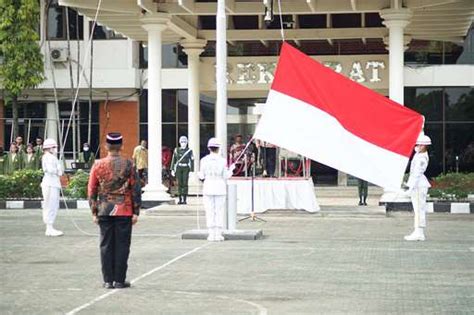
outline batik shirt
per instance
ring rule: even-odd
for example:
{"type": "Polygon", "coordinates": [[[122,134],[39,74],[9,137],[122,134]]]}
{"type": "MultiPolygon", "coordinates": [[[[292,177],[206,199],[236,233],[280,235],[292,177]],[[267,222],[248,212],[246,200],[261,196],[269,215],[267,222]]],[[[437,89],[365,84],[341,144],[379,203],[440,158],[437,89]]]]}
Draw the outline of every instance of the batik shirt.
{"type": "Polygon", "coordinates": [[[93,215],[104,216],[126,216],[139,215],[141,203],[141,186],[132,161],[115,155],[108,155],[107,157],[96,161],[91,170],[88,186],[88,196],[89,202],[93,215]]]}

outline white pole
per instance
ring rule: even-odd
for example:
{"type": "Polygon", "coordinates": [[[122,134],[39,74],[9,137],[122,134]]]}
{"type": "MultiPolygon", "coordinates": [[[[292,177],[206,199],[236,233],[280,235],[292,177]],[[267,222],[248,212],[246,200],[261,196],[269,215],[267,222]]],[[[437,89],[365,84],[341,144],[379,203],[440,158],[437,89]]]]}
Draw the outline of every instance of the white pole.
{"type": "Polygon", "coordinates": [[[216,89],[217,95],[215,111],[215,126],[216,136],[221,142],[221,154],[227,159],[227,123],[226,119],[227,97],[227,80],[226,75],[227,71],[226,67],[227,57],[226,28],[225,0],[218,0],[217,5],[216,28],[216,89]]]}

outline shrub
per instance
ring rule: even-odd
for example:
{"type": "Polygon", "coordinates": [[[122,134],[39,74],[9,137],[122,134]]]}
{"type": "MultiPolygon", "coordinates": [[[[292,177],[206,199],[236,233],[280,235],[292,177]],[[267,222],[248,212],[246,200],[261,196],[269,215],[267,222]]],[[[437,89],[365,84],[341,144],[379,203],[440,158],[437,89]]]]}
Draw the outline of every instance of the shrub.
{"type": "Polygon", "coordinates": [[[432,187],[429,192],[430,196],[433,197],[448,200],[459,200],[466,199],[469,194],[474,194],[474,173],[446,173],[448,174],[437,176],[439,177],[434,178],[432,187]]]}
{"type": "Polygon", "coordinates": [[[0,176],[0,199],[34,198],[41,198],[42,194],[40,186],[43,174],[42,170],[27,170],[25,169],[14,172],[11,176],[0,176]]]}
{"type": "Polygon", "coordinates": [[[65,190],[65,195],[72,198],[77,199],[86,199],[87,197],[87,187],[89,178],[89,174],[87,173],[82,170],[78,170],[71,178],[66,189],[65,190]]]}

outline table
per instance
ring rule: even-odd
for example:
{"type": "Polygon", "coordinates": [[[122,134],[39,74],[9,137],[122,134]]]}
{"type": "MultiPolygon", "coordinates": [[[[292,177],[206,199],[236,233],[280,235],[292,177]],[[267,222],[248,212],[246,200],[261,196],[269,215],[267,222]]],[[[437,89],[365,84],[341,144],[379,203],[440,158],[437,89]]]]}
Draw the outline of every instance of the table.
{"type": "MultiPolygon", "coordinates": [[[[261,213],[269,209],[288,210],[292,209],[303,210],[310,212],[318,212],[320,208],[315,195],[313,182],[311,178],[254,178],[254,209],[255,213],[261,213]]],[[[237,213],[242,214],[247,214],[251,212],[251,178],[242,178],[234,177],[228,180],[228,185],[237,185],[237,213]]]]}

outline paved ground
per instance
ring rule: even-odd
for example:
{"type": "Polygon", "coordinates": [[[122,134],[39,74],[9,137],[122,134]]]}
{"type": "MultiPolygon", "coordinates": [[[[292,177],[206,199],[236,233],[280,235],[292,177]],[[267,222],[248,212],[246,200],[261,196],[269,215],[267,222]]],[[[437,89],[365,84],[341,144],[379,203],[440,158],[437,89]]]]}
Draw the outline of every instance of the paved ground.
{"type": "Polygon", "coordinates": [[[262,228],[266,237],[259,241],[231,241],[215,244],[199,241],[183,241],[178,237],[181,231],[195,227],[195,216],[143,215],[135,231],[129,267],[129,279],[134,280],[133,288],[125,290],[105,290],[100,287],[101,281],[96,237],[82,234],[73,225],[73,221],[88,233],[96,233],[97,229],[91,224],[88,212],[77,210],[69,215],[62,210],[56,225],[67,233],[63,238],[47,238],[42,236],[43,230],[39,211],[16,210],[12,211],[1,210],[0,218],[1,255],[0,259],[1,277],[0,314],[134,314],[350,314],[354,313],[401,314],[465,314],[474,313],[474,216],[431,214],[429,220],[428,241],[421,243],[405,243],[401,238],[411,227],[411,217],[407,215],[388,217],[377,215],[356,217],[309,215],[266,215],[267,223],[245,222],[239,226],[243,228],[255,227],[262,228]]]}

